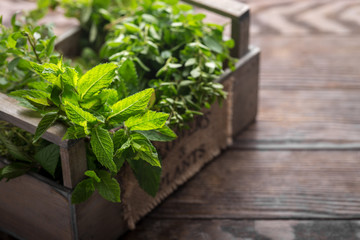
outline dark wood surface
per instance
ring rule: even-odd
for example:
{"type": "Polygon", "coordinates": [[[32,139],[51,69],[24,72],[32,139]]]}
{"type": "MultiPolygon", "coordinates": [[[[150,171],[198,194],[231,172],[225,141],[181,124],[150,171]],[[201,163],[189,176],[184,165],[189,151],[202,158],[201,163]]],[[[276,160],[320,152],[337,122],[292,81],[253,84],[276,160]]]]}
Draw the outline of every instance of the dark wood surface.
{"type": "Polygon", "coordinates": [[[259,110],[257,122],[249,127],[248,130],[237,136],[233,146],[208,165],[198,174],[167,199],[138,224],[136,230],[129,232],[120,239],[129,240],[154,239],[165,240],[222,240],[245,239],[268,240],[317,239],[345,240],[360,239],[360,66],[360,20],[353,13],[360,5],[359,0],[330,0],[324,1],[302,0],[248,0],[251,10],[252,31],[251,43],[260,47],[262,51],[260,75],[259,110]]]}

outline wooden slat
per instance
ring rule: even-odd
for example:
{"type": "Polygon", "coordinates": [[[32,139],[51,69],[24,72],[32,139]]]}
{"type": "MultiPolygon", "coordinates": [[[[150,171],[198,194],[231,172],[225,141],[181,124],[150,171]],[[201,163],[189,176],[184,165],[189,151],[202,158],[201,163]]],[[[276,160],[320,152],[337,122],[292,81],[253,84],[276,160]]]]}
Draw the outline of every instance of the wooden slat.
{"type": "Polygon", "coordinates": [[[67,148],[60,147],[61,164],[63,176],[63,185],[69,188],[73,188],[85,177],[84,173],[87,169],[86,148],[85,143],[83,138],[82,140],[76,141],[70,146],[67,148]]]}
{"type": "Polygon", "coordinates": [[[360,151],[237,151],[228,151],[209,165],[191,181],[173,195],[150,216],[158,218],[204,218],[209,219],[220,218],[224,219],[229,218],[270,219],[313,218],[360,218],[360,151]]]}
{"type": "Polygon", "coordinates": [[[353,240],[358,239],[360,229],[360,225],[358,221],[301,221],[297,220],[283,221],[278,220],[274,221],[258,220],[253,221],[249,220],[245,221],[237,220],[180,220],[158,219],[148,218],[138,227],[137,231],[131,232],[126,235],[122,240],[146,240],[150,239],[165,240],[173,239],[180,240],[240,240],[244,239],[269,240],[310,240],[326,240],[353,240]]]}
{"type": "MultiPolygon", "coordinates": [[[[35,133],[37,126],[41,119],[41,116],[37,113],[19,105],[17,100],[13,99],[2,93],[0,93],[0,119],[4,120],[10,123],[31,133],[35,133]]],[[[60,124],[56,124],[45,132],[42,137],[45,139],[62,147],[68,147],[69,141],[62,141],[62,137],[63,137],[66,131],[65,126],[60,124]]]]}
{"type": "Polygon", "coordinates": [[[277,144],[282,148],[284,143],[293,144],[318,144],[346,146],[356,149],[360,144],[360,104],[360,90],[294,90],[267,90],[260,90],[260,108],[256,123],[252,125],[242,134],[237,137],[236,145],[240,146],[244,144],[248,147],[252,146],[256,149],[258,144],[277,144]]]}

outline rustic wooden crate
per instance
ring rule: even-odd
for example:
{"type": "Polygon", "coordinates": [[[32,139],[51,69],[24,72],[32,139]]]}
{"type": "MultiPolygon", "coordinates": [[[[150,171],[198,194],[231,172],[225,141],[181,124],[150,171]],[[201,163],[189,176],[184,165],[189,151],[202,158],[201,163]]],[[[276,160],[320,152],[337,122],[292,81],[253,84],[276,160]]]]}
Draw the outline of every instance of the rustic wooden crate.
{"type": "MultiPolygon", "coordinates": [[[[203,110],[204,115],[194,119],[189,130],[181,132],[178,139],[170,143],[161,143],[157,144],[163,159],[163,167],[162,180],[159,192],[155,198],[150,197],[138,186],[129,166],[125,166],[119,174],[118,179],[121,185],[122,193],[122,204],[117,204],[106,201],[96,194],[82,204],[72,205],[70,200],[73,187],[83,178],[83,173],[86,169],[86,161],[84,141],[60,141],[66,130],[63,125],[56,125],[48,130],[43,137],[47,140],[59,145],[61,149],[61,162],[64,182],[63,186],[34,173],[30,173],[8,182],[0,182],[0,229],[22,239],[115,239],[130,228],[134,228],[136,222],[150,211],[181,184],[185,182],[230,144],[234,135],[255,119],[257,108],[258,71],[259,63],[259,49],[254,47],[248,47],[248,34],[249,10],[247,6],[233,1],[227,1],[223,5],[211,4],[206,0],[206,7],[203,1],[186,1],[196,5],[201,6],[231,18],[233,26],[232,34],[237,44],[232,54],[239,59],[234,72],[228,70],[218,79],[229,93],[228,99],[221,106],[216,102],[210,110],[203,110]],[[224,10],[230,3],[234,5],[230,10],[224,10]]],[[[40,118],[17,104],[15,100],[0,93],[0,118],[28,131],[34,133],[40,118]]],[[[58,46],[67,51],[75,51],[75,49],[66,49],[66,43],[77,35],[73,33],[69,36],[61,40],[58,46]]],[[[0,160],[0,167],[4,164],[0,160]]]]}

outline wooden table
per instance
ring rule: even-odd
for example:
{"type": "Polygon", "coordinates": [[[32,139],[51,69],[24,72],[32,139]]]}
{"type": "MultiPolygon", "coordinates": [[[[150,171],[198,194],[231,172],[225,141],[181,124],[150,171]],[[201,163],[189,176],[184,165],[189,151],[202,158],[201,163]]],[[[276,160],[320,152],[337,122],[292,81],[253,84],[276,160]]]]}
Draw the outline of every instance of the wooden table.
{"type": "Polygon", "coordinates": [[[320,1],[306,0],[247,0],[252,8],[252,43],[262,48],[260,103],[257,122],[236,138],[234,145],[206,167],[190,181],[178,190],[139,224],[136,230],[128,233],[121,239],[128,240],[156,239],[161,240],[198,240],[268,239],[281,240],[304,239],[360,239],[360,49],[360,14],[360,2],[356,0],[324,0],[320,1]]]}

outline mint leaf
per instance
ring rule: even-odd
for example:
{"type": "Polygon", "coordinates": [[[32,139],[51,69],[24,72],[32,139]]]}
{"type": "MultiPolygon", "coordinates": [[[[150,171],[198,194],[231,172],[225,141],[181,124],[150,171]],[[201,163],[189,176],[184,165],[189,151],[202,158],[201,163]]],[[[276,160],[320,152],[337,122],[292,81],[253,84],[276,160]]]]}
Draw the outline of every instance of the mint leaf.
{"type": "Polygon", "coordinates": [[[119,148],[126,142],[128,138],[126,134],[124,129],[119,129],[121,130],[116,131],[114,135],[113,136],[114,151],[115,151],[119,148]]]}
{"type": "Polygon", "coordinates": [[[97,127],[93,131],[92,130],[90,143],[94,153],[101,164],[106,167],[113,172],[116,172],[117,170],[116,166],[113,160],[113,155],[114,151],[113,142],[109,133],[109,132],[101,127],[97,127]]]}
{"type": "Polygon", "coordinates": [[[84,128],[84,127],[79,126],[76,125],[69,127],[66,132],[64,136],[63,135],[63,140],[68,139],[79,139],[85,137],[86,135],[84,128]]]}
{"type": "Polygon", "coordinates": [[[60,157],[60,147],[54,144],[51,144],[43,148],[35,154],[35,160],[48,172],[54,177],[55,171],[59,161],[60,157]]]}
{"type": "Polygon", "coordinates": [[[40,137],[44,134],[49,127],[51,127],[58,117],[58,113],[56,112],[52,112],[44,115],[44,116],[40,121],[38,125],[33,138],[33,142],[34,142],[38,141],[40,137]]]}
{"type": "Polygon", "coordinates": [[[119,184],[116,179],[112,178],[110,174],[103,170],[101,170],[97,172],[97,174],[101,180],[101,182],[95,182],[95,187],[99,194],[104,198],[109,201],[114,202],[121,202],[120,197],[120,188],[119,184]]]}
{"type": "Polygon", "coordinates": [[[93,179],[86,179],[77,184],[77,185],[72,193],[72,195],[71,200],[73,204],[77,204],[85,201],[92,195],[95,190],[93,179]]]}
{"type": "Polygon", "coordinates": [[[146,131],[135,131],[143,135],[148,139],[151,141],[160,141],[164,142],[167,141],[171,141],[177,138],[177,135],[166,125],[165,124],[162,128],[146,131]]]}
{"type": "Polygon", "coordinates": [[[95,171],[91,170],[89,170],[84,173],[84,174],[89,177],[93,179],[97,182],[100,182],[101,180],[97,175],[95,171]]]}
{"type": "Polygon", "coordinates": [[[86,126],[87,122],[96,122],[97,120],[97,118],[93,115],[90,113],[85,111],[79,107],[72,104],[72,103],[65,101],[64,106],[67,117],[74,123],[82,126],[86,126]]]}
{"type": "Polygon", "coordinates": [[[129,128],[129,129],[133,131],[137,130],[141,130],[143,131],[157,129],[162,128],[165,124],[169,116],[169,114],[160,112],[151,111],[147,111],[146,113],[139,115],[134,116],[125,121],[125,126],[129,128]]]}
{"type": "Polygon", "coordinates": [[[140,113],[144,111],[147,107],[152,94],[154,94],[154,89],[150,88],[145,90],[144,90],[128,97],[116,103],[111,107],[113,111],[112,113],[108,118],[108,120],[111,119],[118,122],[122,122],[132,116],[140,113]]]}
{"type": "MultiPolygon", "coordinates": [[[[133,149],[137,154],[137,157],[147,162],[153,166],[161,167],[161,165],[157,152],[155,148],[147,138],[140,134],[136,133],[132,133],[131,136],[131,142],[130,142],[133,149]]],[[[122,148],[124,147],[126,146],[122,146],[122,148]]]]}
{"type": "Polygon", "coordinates": [[[78,87],[77,89],[80,95],[81,99],[90,97],[91,96],[96,93],[103,88],[104,88],[108,87],[113,80],[117,66],[115,63],[109,63],[105,64],[102,64],[98,65],[87,72],[78,80],[78,87]]]}
{"type": "Polygon", "coordinates": [[[161,168],[156,166],[151,165],[145,161],[141,160],[129,160],[128,158],[128,162],[133,171],[133,172],[137,179],[140,187],[144,190],[150,195],[154,197],[155,197],[160,185],[161,175],[161,168]]]}
{"type": "Polygon", "coordinates": [[[130,89],[130,94],[132,94],[139,90],[139,82],[138,77],[134,63],[129,59],[128,59],[123,62],[118,71],[121,78],[121,80],[123,80],[124,81],[127,88],[130,89]]]}
{"type": "Polygon", "coordinates": [[[30,62],[30,64],[33,70],[41,77],[45,80],[59,87],[61,87],[61,83],[59,78],[58,75],[58,71],[60,70],[58,66],[54,64],[50,63],[39,64],[34,62],[30,62]]]}

